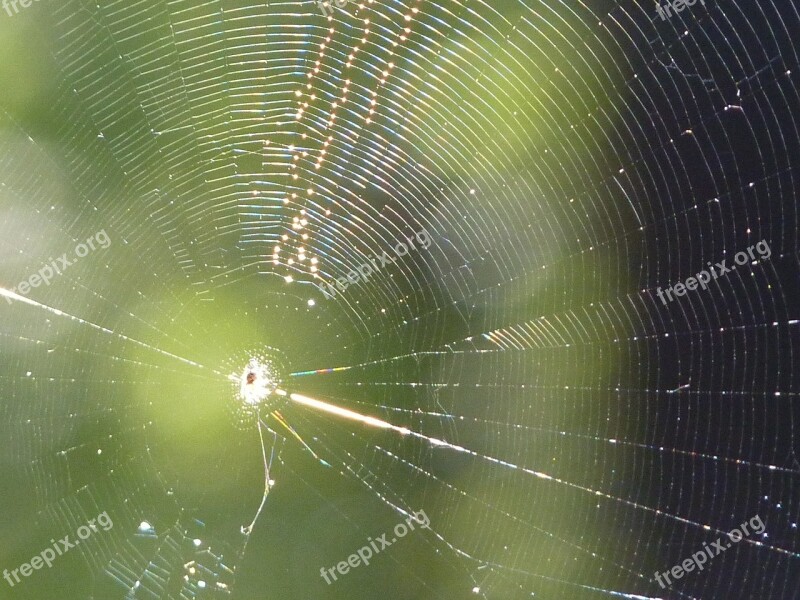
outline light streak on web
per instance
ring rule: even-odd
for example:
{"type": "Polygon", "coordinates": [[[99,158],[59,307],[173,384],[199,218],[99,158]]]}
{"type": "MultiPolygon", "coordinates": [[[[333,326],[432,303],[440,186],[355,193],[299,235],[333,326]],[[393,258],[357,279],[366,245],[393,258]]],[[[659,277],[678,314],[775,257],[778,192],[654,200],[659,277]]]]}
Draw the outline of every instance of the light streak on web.
{"type": "Polygon", "coordinates": [[[46,311],[54,315],[66,318],[106,334],[134,344],[146,349],[197,368],[206,369],[203,365],[191,360],[163,350],[132,338],[126,335],[65,312],[59,309],[49,306],[13,292],[4,288],[0,287],[0,296],[8,298],[46,311]]]}
{"type": "MultiPolygon", "coordinates": [[[[95,584],[109,576],[134,597],[164,598],[177,580],[187,600],[230,588],[257,519],[288,517],[265,501],[273,480],[298,472],[319,509],[341,518],[336,499],[316,479],[338,474],[374,502],[353,519],[269,541],[278,552],[251,562],[280,571],[284,554],[306,558],[325,538],[371,526],[375,507],[405,515],[420,502],[437,509],[432,533],[419,544],[458,573],[459,592],[475,587],[487,596],[651,598],[659,588],[643,574],[651,566],[665,569],[740,518],[762,513],[769,533],[665,594],[670,597],[788,597],[798,588],[797,346],[798,167],[797,0],[705,2],[661,23],[651,3],[598,5],[564,0],[351,2],[324,20],[314,2],[168,2],[82,3],[65,0],[53,5],[47,29],[57,84],[43,86],[19,72],[19,92],[0,109],[4,131],[0,187],[9,256],[4,282],[20,281],[44,262],[43,249],[67,250],[84,228],[115,227],[124,241],[34,294],[43,304],[2,289],[14,308],[1,310],[5,399],[0,414],[9,447],[3,462],[17,469],[42,520],[67,533],[80,515],[104,501],[146,532],[116,530],[107,547],[85,550],[95,584]],[[232,324],[231,331],[277,338],[299,358],[281,396],[268,387],[238,403],[220,393],[229,370],[205,358],[228,341],[210,322],[232,324]],[[653,292],[737,251],[757,236],[774,244],[773,261],[663,308],[653,292]],[[432,250],[389,268],[330,302],[313,295],[311,283],[340,276],[423,224],[438,238],[432,250]],[[188,386],[180,373],[138,359],[148,353],[173,361],[204,386],[188,386]],[[219,308],[209,320],[193,319],[194,301],[219,308]],[[203,519],[224,512],[233,526],[206,529],[203,519]],[[236,295],[236,303],[213,302],[224,289],[236,295]],[[28,123],[58,123],[43,136],[28,123]],[[195,442],[183,461],[175,460],[185,441],[195,442]],[[73,322],[102,334],[83,337],[73,322]],[[542,580],[571,586],[548,591],[542,580]],[[238,409],[256,410],[240,423],[238,409]]],[[[419,597],[434,597],[436,575],[424,574],[419,597]]],[[[36,40],[13,54],[37,56],[36,40]]]]}
{"type": "MultiPolygon", "coordinates": [[[[428,442],[434,447],[445,448],[530,475],[603,498],[701,529],[723,535],[728,533],[724,530],[714,528],[708,525],[672,514],[598,490],[576,484],[549,474],[490,456],[479,453],[459,445],[419,433],[408,428],[394,425],[390,422],[300,394],[278,389],[275,393],[301,405],[338,417],[361,423],[374,428],[392,431],[401,435],[412,437],[428,442]]],[[[744,538],[747,543],[795,558],[800,558],[800,554],[755,540],[744,538]]]]}

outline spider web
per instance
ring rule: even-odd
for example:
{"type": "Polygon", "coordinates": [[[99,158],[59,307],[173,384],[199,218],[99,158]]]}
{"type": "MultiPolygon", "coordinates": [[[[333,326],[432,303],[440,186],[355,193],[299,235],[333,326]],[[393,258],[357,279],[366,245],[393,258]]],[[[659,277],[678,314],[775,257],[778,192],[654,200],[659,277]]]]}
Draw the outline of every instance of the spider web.
{"type": "Polygon", "coordinates": [[[799,598],[800,579],[796,349],[798,341],[797,82],[798,5],[794,0],[698,3],[663,21],[651,3],[503,0],[351,2],[324,18],[315,2],[212,0],[59,1],[29,8],[1,23],[6,54],[24,67],[5,66],[0,164],[3,292],[98,231],[106,230],[113,244],[79,260],[49,284],[0,306],[3,456],[3,567],[13,568],[105,510],[115,525],[7,593],[16,597],[123,598],[799,598]],[[283,399],[248,412],[228,380],[256,354],[269,355],[286,389],[406,428],[416,437],[351,421],[283,399]],[[329,587],[319,576],[320,567],[331,567],[420,509],[432,523],[329,587]],[[767,526],[665,591],[652,579],[756,514],[767,526]],[[665,305],[655,293],[765,239],[773,254],[665,305]],[[432,240],[327,298],[319,286],[336,281],[422,231],[432,240]],[[316,459],[274,418],[275,409],[320,459],[316,459]],[[271,490],[252,532],[245,530],[262,500],[266,475],[271,490]]]}

